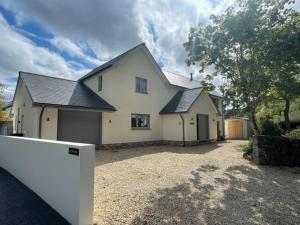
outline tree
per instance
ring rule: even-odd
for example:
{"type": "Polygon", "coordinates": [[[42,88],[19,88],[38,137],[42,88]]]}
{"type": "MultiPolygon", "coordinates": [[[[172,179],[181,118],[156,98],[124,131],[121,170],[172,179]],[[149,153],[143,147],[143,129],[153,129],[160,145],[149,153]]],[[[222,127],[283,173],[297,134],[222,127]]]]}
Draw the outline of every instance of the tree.
{"type": "Polygon", "coordinates": [[[188,57],[186,61],[188,66],[199,62],[201,74],[208,66],[214,66],[215,70],[212,76],[220,76],[225,80],[225,84],[221,86],[225,101],[234,107],[242,109],[251,117],[255,134],[258,130],[256,116],[258,106],[262,103],[269,92],[272,84],[272,71],[270,67],[269,51],[267,50],[271,42],[272,35],[269,26],[270,21],[276,21],[280,19],[279,15],[285,10],[286,6],[294,2],[289,0],[239,0],[237,8],[230,7],[220,16],[211,15],[210,25],[191,28],[188,41],[184,45],[188,53],[188,57]]]}
{"type": "Polygon", "coordinates": [[[291,102],[299,96],[300,96],[300,29],[300,13],[291,8],[283,8],[282,12],[278,16],[275,12],[271,18],[277,18],[268,20],[270,30],[271,40],[267,49],[268,51],[268,56],[270,60],[270,69],[273,77],[271,94],[279,99],[285,101],[284,111],[284,115],[286,127],[286,132],[289,133],[291,129],[289,117],[290,108],[291,102]]]}
{"type": "Polygon", "coordinates": [[[2,110],[4,106],[4,97],[3,95],[5,87],[1,82],[0,85],[0,121],[9,121],[9,117],[8,116],[5,112],[5,111],[2,110]]]}

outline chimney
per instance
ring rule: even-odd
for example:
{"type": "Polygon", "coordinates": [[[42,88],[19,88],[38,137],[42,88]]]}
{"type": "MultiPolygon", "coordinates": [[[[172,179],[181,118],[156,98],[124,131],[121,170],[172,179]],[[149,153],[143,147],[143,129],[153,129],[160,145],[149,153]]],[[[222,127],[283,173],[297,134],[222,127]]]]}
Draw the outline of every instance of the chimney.
{"type": "Polygon", "coordinates": [[[190,81],[193,81],[193,73],[190,73],[190,81]]]}

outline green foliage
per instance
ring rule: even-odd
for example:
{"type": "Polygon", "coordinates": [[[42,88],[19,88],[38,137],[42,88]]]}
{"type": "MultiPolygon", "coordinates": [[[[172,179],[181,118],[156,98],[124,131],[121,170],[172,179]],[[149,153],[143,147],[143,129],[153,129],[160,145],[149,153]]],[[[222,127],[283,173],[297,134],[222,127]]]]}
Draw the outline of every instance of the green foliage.
{"type": "Polygon", "coordinates": [[[251,116],[255,129],[257,129],[256,125],[255,116],[258,106],[263,103],[272,92],[279,96],[285,95],[278,91],[290,89],[294,91],[298,90],[297,73],[299,77],[299,14],[289,5],[295,2],[292,0],[278,0],[274,1],[266,0],[239,0],[236,7],[228,8],[224,14],[216,16],[212,15],[209,25],[190,29],[189,41],[183,45],[188,53],[188,57],[186,61],[187,65],[200,65],[199,73],[203,73],[205,69],[212,66],[215,70],[213,76],[221,76],[226,83],[220,88],[224,95],[224,103],[235,108],[241,108],[251,116]]]}
{"type": "Polygon", "coordinates": [[[242,151],[247,155],[251,155],[253,151],[253,138],[249,138],[248,143],[244,145],[240,146],[242,147],[242,151]]]}
{"type": "Polygon", "coordinates": [[[279,123],[274,122],[270,117],[266,116],[266,117],[259,118],[258,123],[259,134],[261,135],[278,136],[282,136],[280,135],[284,132],[283,131],[280,126],[279,123]]]}
{"type": "Polygon", "coordinates": [[[293,138],[298,139],[300,138],[300,127],[299,129],[295,129],[291,131],[289,131],[291,132],[285,135],[285,136],[289,138],[293,138]]]}
{"type": "Polygon", "coordinates": [[[9,117],[8,116],[5,112],[5,111],[2,110],[4,106],[4,95],[3,95],[5,87],[1,82],[0,85],[0,121],[9,121],[9,117]]]}

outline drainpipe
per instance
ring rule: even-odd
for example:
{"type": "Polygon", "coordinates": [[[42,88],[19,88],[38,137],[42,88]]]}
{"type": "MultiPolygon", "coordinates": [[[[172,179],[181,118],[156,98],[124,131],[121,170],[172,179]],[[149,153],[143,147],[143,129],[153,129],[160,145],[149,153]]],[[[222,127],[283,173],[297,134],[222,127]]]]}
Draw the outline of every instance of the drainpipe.
{"type": "Polygon", "coordinates": [[[41,107],[41,110],[39,118],[39,134],[38,135],[39,139],[41,139],[42,125],[42,119],[45,107],[43,104],[41,107]]]}
{"type": "Polygon", "coordinates": [[[180,116],[182,121],[182,129],[183,141],[183,145],[184,147],[186,143],[185,142],[185,122],[183,117],[181,113],[180,112],[180,116]]]}

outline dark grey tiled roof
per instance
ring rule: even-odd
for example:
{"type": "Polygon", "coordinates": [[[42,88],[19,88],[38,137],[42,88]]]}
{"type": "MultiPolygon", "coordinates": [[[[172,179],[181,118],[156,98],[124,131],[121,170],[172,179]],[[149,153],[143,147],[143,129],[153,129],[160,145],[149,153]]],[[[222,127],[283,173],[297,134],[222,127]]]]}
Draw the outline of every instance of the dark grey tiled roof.
{"type": "Polygon", "coordinates": [[[166,77],[171,85],[173,85],[189,89],[197,88],[201,87],[201,85],[200,81],[195,80],[191,81],[190,80],[189,78],[182,75],[180,75],[167,71],[163,70],[163,72],[166,77]]]}
{"type": "Polygon", "coordinates": [[[20,77],[24,82],[30,94],[34,104],[41,104],[66,107],[83,108],[102,110],[115,111],[115,108],[100,97],[83,84],[75,81],[57,78],[46,76],[23,72],[20,72],[20,77]]]}
{"type": "MultiPolygon", "coordinates": [[[[188,77],[163,70],[163,73],[171,85],[173,85],[184,88],[189,89],[199,88],[202,87],[200,81],[196,80],[195,79],[191,81],[188,77]]],[[[212,95],[217,96],[222,96],[216,91],[210,91],[209,93],[212,95]]]]}
{"type": "Polygon", "coordinates": [[[195,88],[197,89],[182,90],[177,92],[176,94],[169,102],[160,112],[160,114],[161,114],[182,113],[187,112],[198,97],[201,93],[202,92],[202,88],[195,88]]]}

